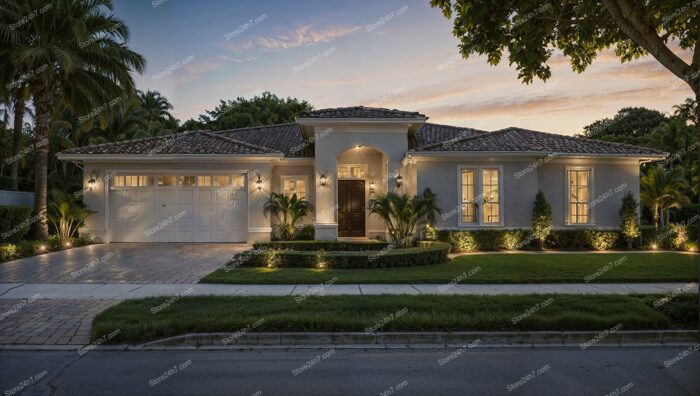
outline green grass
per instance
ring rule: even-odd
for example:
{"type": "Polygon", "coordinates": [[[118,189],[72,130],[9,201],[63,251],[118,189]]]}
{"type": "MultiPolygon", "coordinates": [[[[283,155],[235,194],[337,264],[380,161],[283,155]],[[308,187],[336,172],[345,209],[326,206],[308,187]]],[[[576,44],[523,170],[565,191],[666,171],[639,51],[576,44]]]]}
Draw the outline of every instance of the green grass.
{"type": "Polygon", "coordinates": [[[92,335],[94,340],[120,330],[110,343],[135,343],[194,332],[237,332],[256,323],[263,323],[253,331],[289,332],[294,331],[357,331],[362,332],[380,322],[386,322],[378,331],[527,331],[602,330],[611,328],[621,323],[623,330],[648,329],[697,328],[697,303],[695,296],[679,296],[666,304],[659,310],[652,308],[653,302],[663,296],[645,295],[632,296],[610,295],[446,296],[342,296],[310,297],[300,302],[293,297],[184,297],[156,314],[151,313],[151,309],[167,301],[168,296],[125,301],[102,312],[94,319],[92,335]],[[514,324],[512,320],[529,310],[535,312],[514,324]]]}
{"type": "Polygon", "coordinates": [[[429,283],[438,284],[447,283],[458,277],[465,278],[459,283],[583,283],[585,278],[609,264],[626,257],[619,265],[615,265],[590,282],[676,282],[697,281],[700,256],[675,253],[635,253],[583,254],[490,254],[461,256],[447,263],[436,265],[399,268],[336,270],[325,270],[294,268],[277,269],[259,268],[238,268],[228,271],[220,269],[204,277],[200,282],[207,283],[261,284],[312,284],[325,282],[336,277],[336,283],[342,284],[365,283],[429,283]],[[470,276],[462,275],[478,268],[478,272],[470,276]]]}

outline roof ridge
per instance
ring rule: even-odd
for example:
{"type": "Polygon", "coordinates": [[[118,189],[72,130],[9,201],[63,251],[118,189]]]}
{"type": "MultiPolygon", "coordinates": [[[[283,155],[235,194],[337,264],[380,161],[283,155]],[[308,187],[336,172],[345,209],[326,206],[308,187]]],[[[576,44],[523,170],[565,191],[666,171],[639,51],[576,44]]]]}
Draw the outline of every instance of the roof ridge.
{"type": "Polygon", "coordinates": [[[216,131],[209,131],[216,134],[227,132],[234,132],[254,129],[267,128],[282,126],[294,125],[298,125],[298,123],[296,122],[291,122],[287,123],[273,124],[267,125],[263,125],[247,127],[237,128],[227,129],[216,131]]]}
{"type": "Polygon", "coordinates": [[[428,149],[439,146],[444,145],[445,142],[449,141],[452,143],[456,143],[463,142],[469,140],[474,140],[493,136],[495,134],[500,134],[506,132],[506,130],[499,130],[491,132],[485,131],[480,134],[473,136],[467,136],[456,139],[454,138],[448,139],[438,142],[436,142],[414,148],[413,150],[424,149],[428,149]]]}
{"type": "Polygon", "coordinates": [[[452,125],[439,123],[429,122],[424,122],[423,125],[430,125],[446,127],[460,129],[465,129],[479,132],[480,133],[491,133],[488,131],[482,130],[474,128],[469,127],[465,127],[452,125]]]}
{"type": "Polygon", "coordinates": [[[256,150],[256,151],[276,153],[282,154],[282,152],[277,150],[272,149],[267,147],[257,145],[228,137],[219,135],[210,131],[201,131],[199,132],[215,138],[227,141],[247,147],[256,150]]]}
{"type": "Polygon", "coordinates": [[[615,146],[633,149],[638,149],[651,150],[656,152],[660,154],[669,154],[669,153],[653,148],[620,142],[616,142],[594,139],[586,137],[578,136],[565,135],[541,131],[533,130],[525,128],[515,127],[511,126],[498,131],[509,130],[513,130],[517,131],[520,130],[532,133],[542,134],[556,136],[556,137],[570,139],[580,141],[582,140],[599,144],[607,144],[615,146]]]}

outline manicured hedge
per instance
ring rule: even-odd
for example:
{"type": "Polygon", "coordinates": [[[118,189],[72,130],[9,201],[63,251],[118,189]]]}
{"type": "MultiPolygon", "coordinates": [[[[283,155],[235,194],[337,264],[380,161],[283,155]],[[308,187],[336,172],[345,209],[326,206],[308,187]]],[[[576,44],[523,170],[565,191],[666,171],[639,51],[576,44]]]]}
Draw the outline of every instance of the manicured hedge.
{"type": "Polygon", "coordinates": [[[23,240],[13,243],[0,244],[0,262],[8,261],[22,258],[34,255],[47,253],[53,251],[62,250],[68,248],[84,246],[93,243],[92,239],[86,236],[82,236],[77,238],[63,239],[56,237],[52,237],[45,240],[23,240]]]}
{"type": "Polygon", "coordinates": [[[254,250],[237,254],[229,264],[230,265],[245,267],[306,268],[353,269],[383,268],[402,267],[439,264],[448,261],[447,255],[450,249],[450,244],[436,242],[421,242],[418,247],[397,249],[388,248],[377,251],[333,251],[321,252],[286,250],[274,250],[270,249],[254,250]]]}
{"type": "Polygon", "coordinates": [[[265,249],[293,250],[300,251],[376,251],[386,249],[389,244],[384,241],[375,240],[373,241],[284,241],[262,242],[257,242],[253,244],[254,249],[258,250],[265,249]]]}
{"type": "Polygon", "coordinates": [[[25,206],[0,206],[0,242],[16,242],[25,238],[30,228],[32,221],[32,208],[25,206]]]}
{"type": "Polygon", "coordinates": [[[685,238],[679,237],[679,230],[678,225],[673,224],[669,227],[660,227],[657,231],[656,227],[649,225],[641,226],[642,240],[643,245],[646,249],[655,244],[659,249],[681,249],[689,247],[684,245],[690,244],[694,245],[698,238],[700,230],[700,226],[697,224],[680,225],[681,229],[685,228],[685,238]]]}
{"type": "MultiPolygon", "coordinates": [[[[437,234],[438,241],[451,243],[453,253],[476,251],[522,250],[538,248],[537,241],[527,229],[513,229],[511,230],[440,230],[437,234]]],[[[574,229],[576,230],[553,230],[545,241],[545,248],[568,250],[604,250],[623,247],[624,241],[620,236],[620,231],[614,230],[574,229]]]]}

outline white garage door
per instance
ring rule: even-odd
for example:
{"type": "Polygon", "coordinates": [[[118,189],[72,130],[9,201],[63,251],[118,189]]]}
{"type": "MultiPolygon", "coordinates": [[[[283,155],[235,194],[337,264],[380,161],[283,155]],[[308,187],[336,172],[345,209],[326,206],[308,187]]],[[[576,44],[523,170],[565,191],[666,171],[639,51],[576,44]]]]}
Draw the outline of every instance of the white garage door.
{"type": "Polygon", "coordinates": [[[111,240],[115,242],[244,242],[247,237],[247,199],[246,178],[244,174],[213,174],[189,173],[184,174],[134,175],[119,174],[113,177],[110,189],[111,240]]]}

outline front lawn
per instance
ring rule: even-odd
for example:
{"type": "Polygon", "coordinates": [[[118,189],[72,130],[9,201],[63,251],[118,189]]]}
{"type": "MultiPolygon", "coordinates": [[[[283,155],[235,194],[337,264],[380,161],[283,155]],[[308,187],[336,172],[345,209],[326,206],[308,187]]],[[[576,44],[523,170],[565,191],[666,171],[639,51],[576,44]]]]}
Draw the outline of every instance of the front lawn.
{"type": "Polygon", "coordinates": [[[461,283],[583,283],[588,279],[592,282],[606,283],[615,282],[686,282],[697,281],[699,256],[679,253],[618,253],[604,254],[582,253],[578,254],[485,254],[461,256],[449,262],[442,264],[401,268],[356,269],[343,270],[327,269],[285,268],[281,269],[267,268],[236,268],[228,271],[220,269],[204,277],[200,282],[207,283],[259,284],[313,284],[326,282],[334,278],[338,284],[372,283],[423,283],[442,284],[457,280],[461,283]]]}
{"type": "Polygon", "coordinates": [[[105,340],[111,343],[136,343],[188,333],[256,331],[266,332],[373,331],[545,331],[586,330],[595,331],[609,329],[622,324],[621,330],[696,328],[698,303],[696,296],[682,295],[668,301],[657,310],[652,305],[663,296],[655,295],[622,296],[614,295],[444,296],[386,296],[332,296],[301,299],[294,297],[185,297],[175,301],[168,297],[159,297],[125,301],[104,311],[94,319],[92,334],[93,340],[105,340]],[[154,307],[166,307],[154,314],[154,307]]]}

